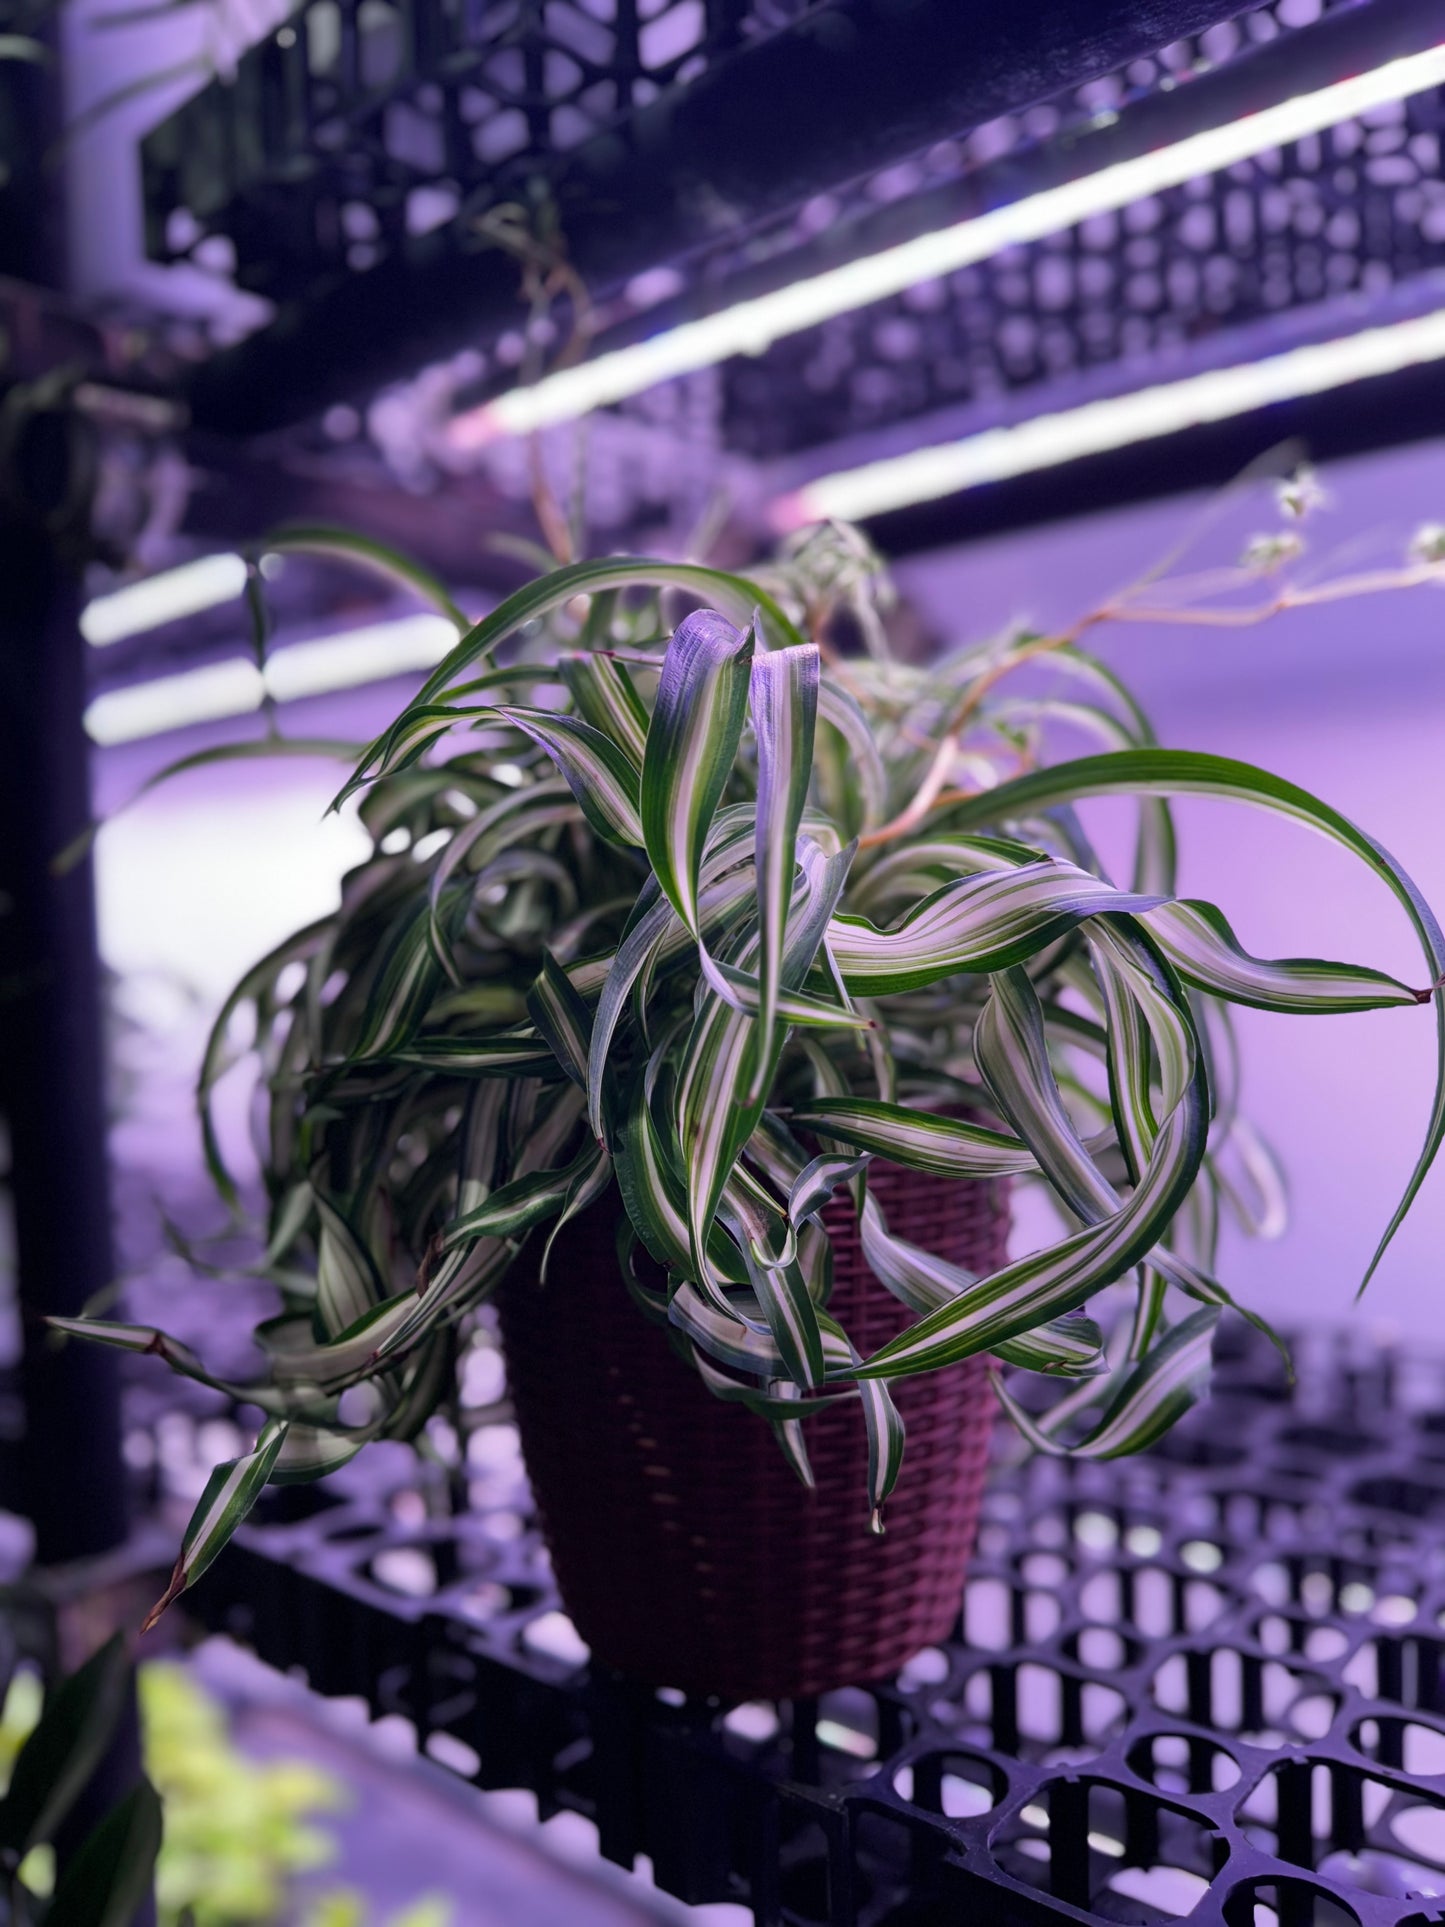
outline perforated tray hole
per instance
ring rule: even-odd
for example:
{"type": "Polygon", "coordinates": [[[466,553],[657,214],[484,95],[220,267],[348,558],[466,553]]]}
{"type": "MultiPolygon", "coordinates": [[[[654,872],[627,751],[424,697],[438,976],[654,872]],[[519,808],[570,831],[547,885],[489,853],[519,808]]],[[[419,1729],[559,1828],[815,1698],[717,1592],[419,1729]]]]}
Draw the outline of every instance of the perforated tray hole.
{"type": "Polygon", "coordinates": [[[1445,1774],[1445,1731],[1416,1721],[1381,1716],[1361,1720],[1352,1732],[1353,1743],[1361,1753],[1383,1765],[1395,1767],[1411,1777],[1431,1777],[1445,1774]]]}
{"type": "Polygon", "coordinates": [[[1200,1468],[1227,1468],[1243,1462],[1249,1449],[1246,1445],[1212,1431],[1187,1432],[1178,1426],[1150,1447],[1150,1455],[1172,1464],[1200,1468]]]}
{"type": "Polygon", "coordinates": [[[1349,1636],[1338,1626],[1323,1624],[1295,1615],[1280,1613],[1265,1613],[1255,1623],[1255,1637],[1264,1649],[1274,1655],[1293,1655],[1321,1664],[1330,1663],[1339,1658],[1349,1647],[1349,1636]]]}
{"type": "MultiPolygon", "coordinates": [[[[1356,1891],[1399,1898],[1438,1895],[1445,1891],[1445,1876],[1411,1857],[1368,1846],[1359,1853],[1341,1852],[1324,1856],[1317,1870],[1320,1874],[1356,1891]]],[[[1415,1916],[1419,1927],[1423,1927],[1423,1917],[1415,1916]]],[[[1434,1916],[1435,1927],[1439,1927],[1440,1914],[1434,1916]]]]}
{"type": "Polygon", "coordinates": [[[430,1597],[438,1591],[439,1580],[436,1560],[430,1551],[416,1546],[395,1546],[386,1548],[374,1555],[364,1568],[368,1576],[386,1590],[398,1595],[414,1598],[430,1597]]]}
{"type": "Polygon", "coordinates": [[[1380,1448],[1380,1440],[1373,1434],[1344,1425],[1338,1426],[1303,1424],[1285,1429],[1277,1435],[1279,1444],[1318,1453],[1327,1460],[1361,1456],[1380,1448]]]}
{"type": "Polygon", "coordinates": [[[1397,1808],[1388,1819],[1389,1833],[1411,1858],[1435,1870],[1436,1877],[1431,1887],[1419,1886],[1418,1891],[1440,1892],[1445,1885],[1445,1805],[1416,1799],[1397,1808]]]}
{"type": "Polygon", "coordinates": [[[1304,1880],[1285,1878],[1245,1882],[1233,1889],[1226,1900],[1223,1917],[1227,1927],[1362,1927],[1357,1913],[1334,1895],[1304,1880]]]}
{"type": "Polygon", "coordinates": [[[1328,1554],[1294,1556],[1264,1559],[1251,1570],[1249,1588],[1269,1604],[1283,1608],[1292,1606],[1317,1619],[1333,1615],[1357,1616],[1370,1613],[1376,1602],[1380,1571],[1376,1565],[1328,1554]]]}
{"type": "Polygon", "coordinates": [[[1178,1918],[1190,1911],[1223,1864],[1227,1848],[1221,1835],[1211,1826],[1180,1809],[1139,1791],[1101,1780],[1055,1782],[1041,1789],[1006,1823],[991,1845],[996,1858],[1018,1877],[1075,1907],[1104,1909],[1109,1917],[1120,1917],[1108,1896],[1119,1893],[1134,1904],[1125,1917],[1138,1922],[1178,1918]]]}
{"type": "Polygon", "coordinates": [[[900,1670],[897,1681],[898,1686],[905,1691],[914,1692],[941,1686],[949,1679],[952,1668],[948,1654],[939,1647],[926,1647],[909,1659],[900,1670]]]}
{"type": "Polygon", "coordinates": [[[1187,1717],[1191,1723],[1238,1735],[1260,1746],[1278,1748],[1290,1737],[1319,1738],[1332,1722],[1338,1702],[1321,1677],[1224,1645],[1206,1654],[1172,1653],[1157,1670],[1150,1685],[1154,1700],[1164,1711],[1187,1717]]]}
{"type": "Polygon", "coordinates": [[[1291,1761],[1279,1764],[1264,1777],[1241,1806],[1239,1815],[1247,1837],[1260,1850],[1366,1891],[1386,1894],[1435,1893],[1445,1890],[1445,1805],[1413,1793],[1403,1797],[1391,1784],[1336,1762],[1291,1761]]]}
{"type": "Polygon", "coordinates": [[[1101,1672],[1119,1672],[1131,1668],[1139,1662],[1143,1649],[1137,1641],[1128,1638],[1114,1626],[1089,1624],[1080,1628],[1062,1642],[1062,1651],[1081,1664],[1101,1672]]]}
{"type": "Polygon", "coordinates": [[[899,1796],[928,1811],[956,1819],[974,1818],[993,1809],[1006,1796],[1007,1780],[1001,1769],[986,1760],[955,1751],[928,1754],[898,1768],[892,1782],[899,1796]]]}
{"type": "Polygon", "coordinates": [[[1032,1755],[1058,1748],[1099,1750],[1122,1726],[1127,1710],[1124,1696],[1113,1687],[1065,1673],[1034,1659],[1011,1666],[993,1667],[975,1674],[969,1683],[968,1707],[988,1722],[990,1743],[1003,1752],[1017,1746],[1032,1755]]]}
{"type": "Polygon", "coordinates": [[[1342,1679],[1368,1697],[1427,1712],[1445,1712],[1445,1646],[1433,1637],[1414,1635],[1396,1638],[1382,1636],[1364,1641],[1341,1670],[1342,1679]]]}
{"type": "Polygon", "coordinates": [[[1138,1742],[1128,1756],[1132,1770],[1167,1794],[1226,1792],[1240,1781],[1241,1769],[1229,1750],[1201,1736],[1164,1733],[1153,1735],[1138,1742]]]}
{"type": "Polygon", "coordinates": [[[743,1741],[751,1748],[766,1745],[777,1737],[782,1728],[777,1709],[771,1702],[753,1701],[743,1703],[731,1709],[723,1718],[722,1725],[725,1732],[743,1741]]]}
{"type": "MultiPolygon", "coordinates": [[[[967,1646],[978,1651],[1004,1651],[1016,1644],[1039,1644],[1054,1633],[1062,1617],[1061,1603],[1055,1592],[1032,1586],[1017,1589],[1002,1578],[981,1575],[969,1581],[964,1600],[964,1635],[967,1646]]],[[[1050,1574],[1057,1568],[1067,1571],[1063,1561],[1050,1554],[1036,1554],[1023,1561],[1025,1567],[1034,1561],[1047,1561],[1050,1574]]]]}
{"type": "Polygon", "coordinates": [[[1202,1633],[1218,1619],[1230,1601],[1227,1593],[1208,1580],[1185,1577],[1162,1565],[1109,1567],[1090,1575],[1079,1591],[1079,1608],[1094,1623],[1123,1626],[1148,1638],[1161,1638],[1182,1633],[1202,1633]]]}
{"type": "Polygon", "coordinates": [[[1445,1486],[1393,1474],[1386,1474],[1360,1481],[1348,1495],[1355,1503],[1418,1519],[1439,1517],[1445,1510],[1445,1486]]]}

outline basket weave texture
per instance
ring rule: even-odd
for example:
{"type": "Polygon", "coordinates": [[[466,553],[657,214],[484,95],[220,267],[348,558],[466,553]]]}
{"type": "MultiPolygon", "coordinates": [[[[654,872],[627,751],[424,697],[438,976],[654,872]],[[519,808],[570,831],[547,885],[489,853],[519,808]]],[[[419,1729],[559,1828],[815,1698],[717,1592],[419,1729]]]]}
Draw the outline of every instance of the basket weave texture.
{"type": "MultiPolygon", "coordinates": [[[[523,1260],[509,1277],[500,1298],[502,1336],[525,1459],[564,1605],[597,1660],[641,1681],[734,1701],[804,1696],[889,1675],[917,1650],[948,1636],[960,1610],[966,1565],[975,1536],[994,1414],[985,1366],[980,1359],[898,1383],[893,1390],[907,1429],[906,1455],[881,1538],[868,1529],[866,1437],[857,1400],[808,1419],[803,1430],[817,1485],[807,1490],[788,1467],[766,1422],[741,1407],[718,1401],[631,1302],[614,1257],[615,1210],[600,1207],[562,1230],[543,1286],[523,1260]]],[[[875,1162],[868,1181],[894,1232],[975,1272],[1002,1264],[1008,1228],[1003,1185],[942,1180],[875,1162]]],[[[831,1307],[865,1357],[911,1320],[864,1263],[851,1205],[829,1212],[835,1259],[831,1307]]]]}

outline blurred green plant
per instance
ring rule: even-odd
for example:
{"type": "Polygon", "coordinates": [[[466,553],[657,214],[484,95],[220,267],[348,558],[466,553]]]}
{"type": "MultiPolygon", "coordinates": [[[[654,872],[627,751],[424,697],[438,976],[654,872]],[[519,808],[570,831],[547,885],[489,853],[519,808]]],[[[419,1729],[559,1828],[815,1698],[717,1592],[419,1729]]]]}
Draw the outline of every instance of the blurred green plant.
{"type": "Polygon", "coordinates": [[[54,1842],[101,1769],[118,1731],[130,1689],[130,1664],[122,1635],[117,1634],[75,1673],[42,1692],[36,1676],[21,1668],[12,1675],[0,1723],[6,1783],[0,1806],[0,1919],[19,1927],[130,1927],[148,1892],[161,1836],[161,1807],[155,1788],[142,1776],[56,1864],[54,1842]]]}
{"type": "MultiPolygon", "coordinates": [[[[234,1743],[223,1705],[182,1664],[157,1661],[139,1668],[138,1681],[146,1769],[164,1805],[164,1835],[155,1872],[159,1927],[267,1927],[286,1921],[301,1927],[371,1927],[375,1917],[364,1895],[346,1886],[299,1899],[294,1891],[298,1877],[331,1865],[338,1851],[335,1836],[317,1821],[344,1810],[350,1797],[343,1781],[313,1762],[294,1757],[268,1761],[253,1760],[234,1743]]],[[[43,1694],[37,1672],[23,1668],[13,1676],[0,1713],[0,1783],[5,1784],[42,1714],[43,1694]]],[[[440,1896],[424,1896],[384,1922],[384,1927],[450,1927],[451,1904],[440,1896]]],[[[32,1848],[17,1872],[37,1901],[48,1895],[54,1880],[53,1857],[44,1843],[32,1848]]]]}

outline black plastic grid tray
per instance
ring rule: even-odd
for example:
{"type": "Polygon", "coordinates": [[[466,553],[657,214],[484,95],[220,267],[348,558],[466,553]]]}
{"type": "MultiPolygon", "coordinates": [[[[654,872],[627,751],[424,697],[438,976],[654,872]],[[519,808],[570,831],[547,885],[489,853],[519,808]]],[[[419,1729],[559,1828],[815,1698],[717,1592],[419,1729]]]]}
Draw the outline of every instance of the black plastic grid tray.
{"type": "Polygon", "coordinates": [[[197,1615],[328,1694],[364,1695],[376,1715],[404,1714],[431,1756],[483,1787],[530,1788],[542,1817],[569,1808],[596,1821],[603,1853],[625,1865],[645,1852],[663,1889],[689,1901],[746,1901],[762,1927],[920,1927],[924,1923],[1152,1922],[1178,1918],[1240,1927],[1421,1927],[1445,1915],[1445,1370],[1320,1341],[1303,1348],[1298,1389],[1288,1388],[1273,1353],[1251,1340],[1223,1363],[1212,1402],[1150,1457],[1111,1465],[999,1464],[958,1637],[917,1657],[898,1678],[798,1703],[731,1708],[648,1690],[592,1669],[555,1596],[503,1406],[477,1405],[461,1428],[438,1424],[431,1444],[453,1470],[418,1479],[409,1454],[383,1460],[336,1505],[249,1528],[192,1595],[197,1615]]]}

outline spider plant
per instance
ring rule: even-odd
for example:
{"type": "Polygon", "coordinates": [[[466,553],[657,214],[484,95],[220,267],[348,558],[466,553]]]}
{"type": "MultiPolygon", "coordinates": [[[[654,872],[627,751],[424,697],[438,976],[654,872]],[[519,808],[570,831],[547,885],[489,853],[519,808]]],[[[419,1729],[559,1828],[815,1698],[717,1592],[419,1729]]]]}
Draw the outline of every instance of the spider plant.
{"type": "MultiPolygon", "coordinates": [[[[1161,749],[1127,690],[1078,644],[1050,639],[1045,687],[1009,678],[1042,642],[1015,636],[916,667],[888,658],[867,552],[848,531],[822,529],[759,577],[628,557],[559,567],[470,625],[457,610],[458,643],[388,730],[362,753],[337,802],[357,795],[372,854],[345,880],[338,907],[254,966],[221,1012],[199,1081],[207,1154],[222,1196],[240,1208],[209,1114],[234,1018],[248,1008],[266,1108],[260,1142],[268,1208],[260,1272],[276,1283],[283,1309],[257,1333],[270,1364],[262,1383],[224,1387],[266,1414],[254,1451],[216,1470],[189,1527],[167,1600],[205,1569],[267,1483],[315,1479],[380,1437],[412,1437],[450,1389],[458,1337],[530,1240],[543,1278],[556,1229],[610,1195],[620,1235],[619,1314],[664,1323],[711,1393],[753,1408],[806,1480],[808,1417],[836,1399],[853,1399],[871,1444],[868,1507],[878,1524],[906,1444],[889,1386],[979,1353],[996,1360],[1003,1404],[1037,1449],[1109,1457],[1148,1445],[1199,1395],[1227,1292],[1213,1274],[1220,1203],[1244,1209],[1261,1154],[1238,1115],[1227,1006],[1319,1015],[1439,1002],[1445,939],[1399,864],[1330,805],[1266,771],[1209,754],[1161,749]],[[1176,897],[1170,795],[1202,792],[1299,820],[1366,864],[1406,910],[1424,953],[1421,988],[1351,963],[1250,956],[1216,907],[1176,897]],[[911,1244],[869,1194],[874,1157],[950,1178],[1015,1178],[1045,1185],[1064,1222],[1057,1240],[978,1278],[911,1244]],[[830,1201],[849,1198],[876,1278],[915,1316],[901,1335],[863,1357],[830,1311],[830,1201]],[[1113,881],[1090,846],[1073,806],[1102,795],[1138,802],[1131,874],[1113,881]],[[1057,726],[1089,732],[1098,753],[1050,763],[1057,726]],[[845,654],[834,643],[846,603],[865,647],[845,654]],[[1018,1373],[1061,1381],[1056,1401],[1019,1390],[1018,1373]],[[1109,1330],[1092,1315],[1123,1293],[1128,1311],[1109,1330]]],[[[159,1331],[93,1320],[66,1326],[214,1383],[200,1360],[159,1331]]],[[[1400,1224],[1445,1132],[1439,1092],[1423,1147],[1373,1263],[1400,1224]]],[[[267,546],[322,547],[393,567],[384,553],[332,532],[302,531],[267,546]]],[[[568,1318],[568,1280],[552,1279],[555,1318],[568,1318]]]]}

